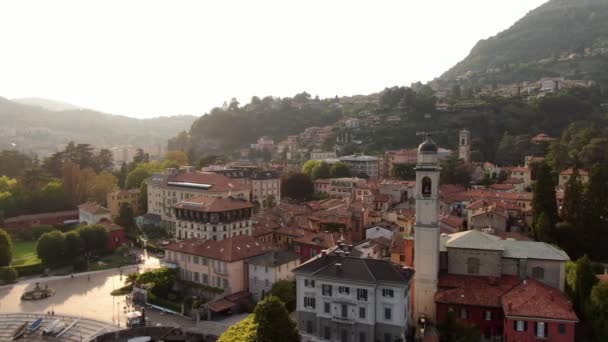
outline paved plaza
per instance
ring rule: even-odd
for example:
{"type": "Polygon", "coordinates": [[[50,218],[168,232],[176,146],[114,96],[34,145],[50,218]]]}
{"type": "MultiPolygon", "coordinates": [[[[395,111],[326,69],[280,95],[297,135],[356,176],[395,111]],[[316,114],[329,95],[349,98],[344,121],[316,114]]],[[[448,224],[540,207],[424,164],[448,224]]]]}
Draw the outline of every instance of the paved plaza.
{"type": "MultiPolygon", "coordinates": [[[[0,287],[0,313],[31,313],[46,314],[53,312],[57,315],[65,315],[77,317],[85,317],[114,324],[123,327],[125,326],[125,307],[130,310],[125,296],[110,296],[112,291],[123,286],[126,275],[144,269],[159,268],[159,259],[152,257],[148,258],[146,254],[144,265],[124,267],[120,270],[116,269],[96,272],[76,274],[72,276],[32,278],[18,282],[17,284],[0,287]],[[45,299],[36,301],[23,301],[19,298],[26,291],[33,290],[37,281],[43,288],[46,284],[51,289],[55,291],[55,295],[45,299]]],[[[184,327],[194,326],[194,322],[189,319],[172,315],[162,315],[156,310],[148,309],[146,313],[150,325],[178,325],[184,327]]]]}

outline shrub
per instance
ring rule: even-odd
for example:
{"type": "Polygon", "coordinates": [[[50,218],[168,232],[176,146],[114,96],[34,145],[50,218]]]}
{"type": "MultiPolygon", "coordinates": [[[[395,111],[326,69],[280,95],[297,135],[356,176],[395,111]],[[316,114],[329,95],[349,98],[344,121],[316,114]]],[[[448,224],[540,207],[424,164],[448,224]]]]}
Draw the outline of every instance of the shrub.
{"type": "Polygon", "coordinates": [[[18,273],[21,276],[28,276],[37,275],[43,273],[45,268],[43,264],[39,263],[38,264],[19,266],[15,266],[14,268],[18,273]]]}
{"type": "Polygon", "coordinates": [[[18,276],[18,272],[12,267],[0,267],[0,282],[5,283],[10,283],[15,282],[18,276]]]}

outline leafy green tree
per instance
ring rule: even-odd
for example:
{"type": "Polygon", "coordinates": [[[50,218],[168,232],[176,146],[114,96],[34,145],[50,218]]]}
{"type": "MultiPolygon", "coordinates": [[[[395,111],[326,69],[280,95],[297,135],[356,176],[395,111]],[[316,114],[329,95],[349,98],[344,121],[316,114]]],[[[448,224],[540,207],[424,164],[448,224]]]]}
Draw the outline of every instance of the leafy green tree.
{"type": "Polygon", "coordinates": [[[139,211],[137,214],[147,213],[148,211],[148,186],[146,181],[143,181],[140,186],[140,190],[138,196],[138,207],[139,211]]]}
{"type": "Polygon", "coordinates": [[[321,162],[313,168],[311,173],[311,177],[313,180],[320,179],[325,179],[330,178],[330,165],[325,162],[321,162]]]}
{"type": "MultiPolygon", "coordinates": [[[[130,189],[136,189],[140,187],[144,180],[150,177],[154,172],[161,171],[164,165],[153,162],[149,163],[139,163],[135,168],[128,173],[125,184],[125,188],[130,189]]],[[[174,161],[168,161],[170,163],[174,161]]]]}
{"type": "Polygon", "coordinates": [[[12,259],[12,243],[10,235],[4,230],[0,228],[0,267],[5,266],[10,266],[12,259]]]}
{"type": "Polygon", "coordinates": [[[94,158],[94,168],[97,173],[100,173],[104,171],[111,172],[114,165],[112,152],[108,149],[101,149],[98,154],[94,158]]]}
{"type": "Polygon", "coordinates": [[[117,189],[118,185],[118,180],[113,174],[108,171],[103,171],[94,177],[91,194],[92,199],[99,203],[106,205],[107,199],[107,194],[117,189]]]}
{"type": "Polygon", "coordinates": [[[574,224],[578,224],[582,223],[584,209],[583,208],[583,188],[577,169],[575,171],[568,181],[565,186],[564,199],[563,206],[561,210],[561,216],[563,220],[574,224]]]}
{"type": "Polygon", "coordinates": [[[585,255],[576,261],[574,282],[572,287],[572,291],[574,295],[574,301],[580,313],[585,311],[591,290],[598,280],[592,266],[589,258],[585,255]]]}
{"type": "Polygon", "coordinates": [[[452,153],[451,155],[444,159],[440,162],[442,169],[440,176],[440,182],[443,184],[457,184],[461,185],[465,187],[469,187],[471,182],[471,171],[470,166],[464,163],[464,161],[459,158],[457,153],[452,153]]]}
{"type": "Polygon", "coordinates": [[[592,288],[590,298],[590,319],[593,323],[594,333],[598,341],[608,341],[608,282],[603,281],[598,283],[592,288]]]}
{"type": "Polygon", "coordinates": [[[65,251],[66,257],[71,260],[79,256],[83,255],[85,246],[83,240],[77,231],[72,231],[65,233],[65,251]]]}
{"type": "Polygon", "coordinates": [[[391,171],[393,177],[403,180],[415,180],[415,171],[414,169],[415,165],[413,164],[393,164],[393,167],[391,171]]]}
{"type": "Polygon", "coordinates": [[[351,175],[351,170],[349,165],[345,163],[341,162],[337,162],[332,165],[331,164],[330,173],[331,178],[335,178],[350,177],[351,175]]]}
{"type": "Polygon", "coordinates": [[[537,180],[534,189],[534,194],[532,202],[533,227],[540,227],[544,228],[543,236],[536,236],[537,239],[543,239],[543,241],[550,241],[555,238],[555,234],[554,229],[557,222],[557,207],[555,191],[555,184],[552,175],[552,171],[549,165],[544,162],[539,168],[537,176],[537,180]],[[547,222],[544,222],[542,227],[537,223],[543,213],[547,222]]]}
{"type": "Polygon", "coordinates": [[[84,249],[86,254],[90,255],[95,252],[104,252],[107,248],[107,243],[109,238],[109,234],[103,226],[97,225],[88,225],[77,228],[76,231],[80,236],[84,243],[84,249]]]}
{"type": "Polygon", "coordinates": [[[236,324],[231,326],[219,337],[218,342],[257,342],[256,335],[258,326],[254,314],[251,314],[236,324]]]}
{"type": "Polygon", "coordinates": [[[296,285],[294,281],[284,280],[279,280],[273,284],[269,294],[275,296],[281,300],[285,305],[286,309],[290,312],[295,311],[297,297],[296,296],[296,285]]]}
{"type": "Polygon", "coordinates": [[[65,237],[63,233],[57,230],[51,232],[43,234],[38,240],[36,248],[38,257],[47,265],[58,265],[64,260],[66,248],[65,237]]]}
{"type": "Polygon", "coordinates": [[[453,311],[449,311],[446,316],[445,320],[438,326],[440,334],[440,340],[447,342],[476,342],[480,340],[481,336],[480,332],[477,328],[466,325],[461,322],[457,320],[456,315],[453,311]]]}
{"type": "Polygon", "coordinates": [[[161,267],[161,268],[153,270],[147,271],[138,275],[136,283],[141,284],[147,284],[151,283],[154,284],[151,290],[157,297],[167,298],[167,296],[176,279],[175,271],[165,267],[161,267]]]}
{"type": "Polygon", "coordinates": [[[29,156],[21,153],[17,151],[12,151],[6,150],[0,152],[0,176],[16,177],[21,176],[24,170],[29,169],[35,166],[33,159],[29,156]]]}
{"type": "Polygon", "coordinates": [[[548,218],[547,217],[546,213],[542,212],[541,213],[536,221],[533,226],[535,238],[540,241],[549,241],[551,236],[556,236],[553,232],[553,228],[548,218]]]}
{"type": "Polygon", "coordinates": [[[315,160],[307,160],[302,167],[302,173],[303,173],[310,176],[312,173],[313,169],[319,165],[320,165],[321,161],[315,160]]]}
{"type": "Polygon", "coordinates": [[[290,318],[283,302],[277,296],[268,296],[257,304],[255,310],[255,321],[257,325],[256,333],[258,342],[298,341],[300,337],[294,321],[290,318]]]}
{"type": "Polygon", "coordinates": [[[298,201],[302,201],[309,197],[313,194],[314,190],[314,186],[309,176],[303,173],[291,173],[282,179],[281,189],[283,193],[282,195],[286,197],[291,198],[298,201]]]}
{"type": "Polygon", "coordinates": [[[165,160],[168,160],[176,162],[179,166],[184,166],[189,164],[188,157],[183,151],[173,150],[175,151],[168,151],[165,155],[165,160]]]}

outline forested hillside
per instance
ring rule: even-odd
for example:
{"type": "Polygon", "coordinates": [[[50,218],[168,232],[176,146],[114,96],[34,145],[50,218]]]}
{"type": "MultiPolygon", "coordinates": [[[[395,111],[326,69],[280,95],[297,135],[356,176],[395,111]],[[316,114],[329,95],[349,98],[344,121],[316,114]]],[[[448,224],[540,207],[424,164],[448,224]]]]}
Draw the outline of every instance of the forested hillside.
{"type": "Polygon", "coordinates": [[[529,81],[537,81],[540,77],[563,76],[572,79],[593,80],[604,83],[608,81],[608,0],[551,0],[528,14],[508,29],[490,38],[479,41],[466,58],[442,75],[442,80],[454,80],[460,76],[476,85],[501,84],[529,81]]]}
{"type": "Polygon", "coordinates": [[[14,102],[0,97],[0,150],[16,148],[23,151],[44,155],[50,154],[57,151],[58,146],[62,146],[70,141],[76,141],[80,143],[88,143],[98,147],[126,144],[131,144],[139,146],[158,146],[165,145],[168,139],[188,127],[195,120],[195,116],[185,116],[163,117],[151,119],[137,119],[124,116],[112,115],[89,110],[50,111],[37,106],[30,106],[14,102]]]}

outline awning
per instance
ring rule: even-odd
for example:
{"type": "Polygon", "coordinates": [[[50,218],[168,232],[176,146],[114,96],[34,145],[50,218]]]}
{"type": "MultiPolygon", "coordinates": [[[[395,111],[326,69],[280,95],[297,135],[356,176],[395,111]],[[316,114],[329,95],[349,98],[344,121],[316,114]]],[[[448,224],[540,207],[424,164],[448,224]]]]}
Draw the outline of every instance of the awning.
{"type": "Polygon", "coordinates": [[[222,299],[218,300],[208,304],[208,308],[212,311],[217,313],[225,311],[231,308],[236,305],[235,303],[229,300],[225,299],[222,299]]]}

